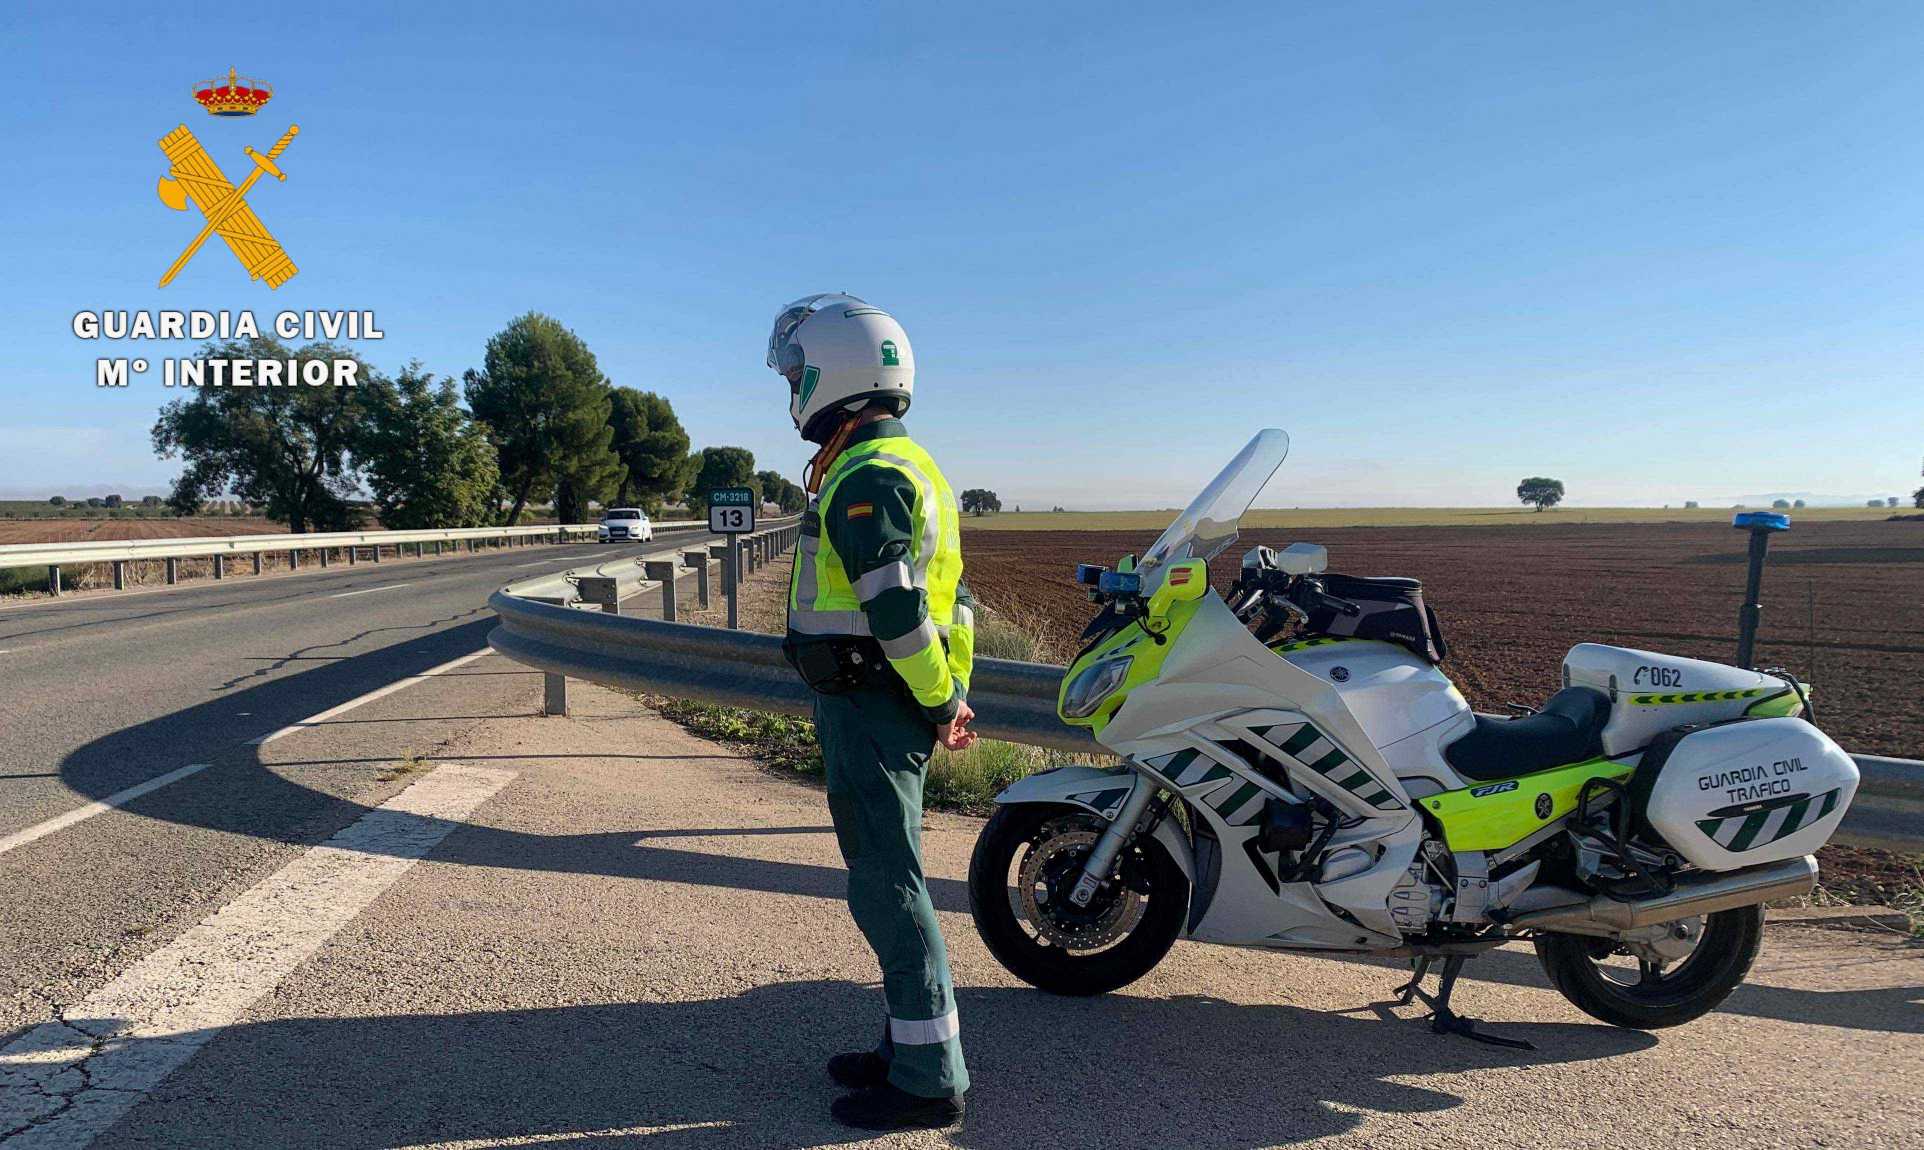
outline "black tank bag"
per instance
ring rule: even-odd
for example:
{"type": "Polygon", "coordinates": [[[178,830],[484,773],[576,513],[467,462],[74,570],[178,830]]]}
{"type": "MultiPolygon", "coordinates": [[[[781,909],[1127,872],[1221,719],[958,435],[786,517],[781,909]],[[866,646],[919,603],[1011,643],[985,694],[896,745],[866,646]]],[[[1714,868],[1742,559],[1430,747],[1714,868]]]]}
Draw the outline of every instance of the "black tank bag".
{"type": "Polygon", "coordinates": [[[1433,664],[1441,663],[1449,652],[1435,614],[1424,601],[1420,580],[1401,578],[1364,578],[1329,573],[1321,577],[1324,590],[1329,594],[1359,606],[1360,613],[1352,616],[1328,605],[1311,611],[1308,626],[1311,631],[1329,635],[1386,641],[1399,644],[1433,664]]]}

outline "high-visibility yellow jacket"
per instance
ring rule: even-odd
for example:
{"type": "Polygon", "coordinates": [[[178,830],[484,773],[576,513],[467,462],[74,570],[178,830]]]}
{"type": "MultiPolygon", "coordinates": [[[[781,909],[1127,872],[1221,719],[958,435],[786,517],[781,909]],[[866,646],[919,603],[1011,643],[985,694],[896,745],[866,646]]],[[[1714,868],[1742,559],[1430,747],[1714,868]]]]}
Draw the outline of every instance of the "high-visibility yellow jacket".
{"type": "Polygon", "coordinates": [[[825,475],[820,495],[805,514],[790,587],[788,625],[790,643],[871,637],[917,701],[935,722],[949,722],[968,687],[973,657],[973,600],[963,582],[957,499],[933,459],[909,438],[900,420],[886,419],[859,428],[825,475]]]}

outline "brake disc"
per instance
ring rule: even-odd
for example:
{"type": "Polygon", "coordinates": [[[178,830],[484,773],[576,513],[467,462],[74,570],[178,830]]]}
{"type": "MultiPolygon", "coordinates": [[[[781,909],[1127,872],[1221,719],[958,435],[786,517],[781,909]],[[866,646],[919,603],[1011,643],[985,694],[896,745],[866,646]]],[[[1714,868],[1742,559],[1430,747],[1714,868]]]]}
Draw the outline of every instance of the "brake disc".
{"type": "Polygon", "coordinates": [[[1103,947],[1127,935],[1141,920],[1147,909],[1147,898],[1117,881],[1105,882],[1087,906],[1076,906],[1068,896],[1081,874],[1084,862],[1100,836],[1098,831],[1089,829],[1058,829],[1051,823],[1026,855],[1018,871],[1019,899],[1023,916],[1044,939],[1067,950],[1089,950],[1103,947]]]}

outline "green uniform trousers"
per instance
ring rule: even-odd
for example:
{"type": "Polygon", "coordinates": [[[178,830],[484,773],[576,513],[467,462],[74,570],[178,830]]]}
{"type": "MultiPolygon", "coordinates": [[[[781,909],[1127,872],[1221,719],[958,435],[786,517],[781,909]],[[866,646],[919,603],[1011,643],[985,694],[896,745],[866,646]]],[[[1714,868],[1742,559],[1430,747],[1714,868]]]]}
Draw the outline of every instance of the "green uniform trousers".
{"type": "Polygon", "coordinates": [[[968,1089],[947,954],[926,885],[921,856],[922,795],[927,766],[935,744],[935,727],[906,693],[880,688],[862,688],[845,694],[816,696],[815,719],[825,764],[829,806],[840,849],[849,870],[848,901],[852,916],[879,960],[887,1007],[887,1023],[878,1053],[890,1063],[889,1081],[904,1092],[927,1097],[958,1096],[968,1089]]]}

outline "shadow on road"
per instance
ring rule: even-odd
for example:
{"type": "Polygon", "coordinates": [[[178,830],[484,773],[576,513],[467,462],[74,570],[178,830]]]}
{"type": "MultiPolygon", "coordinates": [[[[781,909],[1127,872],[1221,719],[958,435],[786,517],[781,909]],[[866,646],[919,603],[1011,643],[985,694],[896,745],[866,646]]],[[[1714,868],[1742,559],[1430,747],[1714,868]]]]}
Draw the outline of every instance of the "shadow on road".
{"type": "MultiPolygon", "coordinates": [[[[366,813],[368,806],[302,783],[260,763],[257,748],[233,742],[250,731],[269,731],[483,646],[492,618],[409,639],[370,654],[320,663],[301,673],[223,693],[209,702],[124,729],[80,748],[61,764],[61,778],[76,791],[96,798],[182,762],[207,761],[214,765],[194,783],[166,787],[125,806],[128,814],[300,846],[316,844],[366,813]],[[252,712],[247,727],[236,731],[235,710],[252,712]],[[211,730],[221,741],[197,755],[192,748],[209,744],[211,730]],[[156,749],[165,747],[169,757],[157,764],[156,749]]],[[[841,900],[847,877],[840,867],[749,857],[736,853],[655,844],[651,827],[607,834],[543,835],[468,824],[441,844],[434,857],[475,866],[586,874],[841,900]]],[[[1763,1018],[1895,1033],[1924,1033],[1924,987],[1826,992],[1751,984],[1741,987],[1722,1009],[1763,1018]]],[[[1534,958],[1526,953],[1498,952],[1469,964],[1466,979],[1529,986],[1545,986],[1534,958]]],[[[930,892],[939,910],[967,912],[966,884],[956,880],[933,879],[930,892]]],[[[757,834],[824,834],[824,827],[758,828],[757,834]]],[[[1465,986],[1458,1003],[1475,1014],[1474,986],[1465,986]]],[[[1225,1068],[1214,1066],[1211,1089],[1220,1087],[1225,1068]]],[[[1621,1033],[1598,1026],[1577,1029],[1605,1036],[1621,1033]]],[[[659,836],[686,839],[690,832],[676,831],[659,836]]],[[[1026,996],[1031,1004],[1056,1002],[1039,996],[1026,996]]],[[[1491,1019],[1512,1030],[1514,1022],[1491,1019]]]]}
{"type": "MultiPolygon", "coordinates": [[[[427,1142],[565,1137],[568,1145],[640,1144],[659,1147],[820,1146],[851,1140],[824,1112],[835,1091],[820,1069],[827,1052],[872,1042],[876,991],[845,982],[776,983],[735,996],[688,1002],[603,1005],[441,1015],[275,1021],[230,1027],[98,1146],[219,1144],[368,1150],[427,1142]]],[[[1161,1146],[1254,1147],[1308,1140],[1350,1131],[1369,1113],[1419,1114],[1447,1111],[1463,1101],[1453,1092],[1398,1083],[1400,1077],[1607,1058],[1647,1048],[1650,1036],[1598,1027],[1537,1024],[1512,1028],[1541,1048],[1535,1053],[1507,1051],[1425,1033],[1409,1022],[1351,1018],[1282,1006],[1253,1006],[1200,997],[1069,999],[1000,988],[963,990],[959,996],[975,1087],[961,1144],[981,1148],[1161,1146]]]]}

